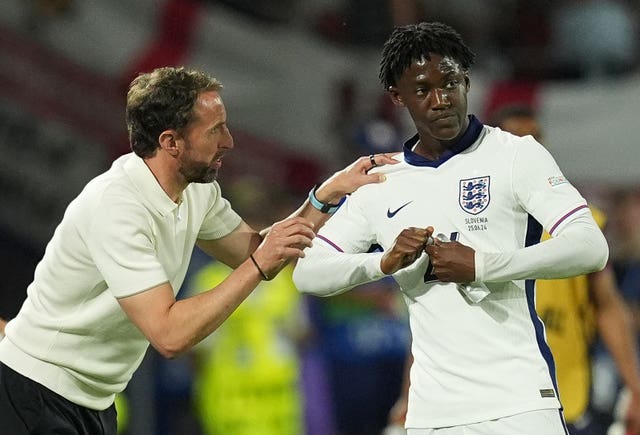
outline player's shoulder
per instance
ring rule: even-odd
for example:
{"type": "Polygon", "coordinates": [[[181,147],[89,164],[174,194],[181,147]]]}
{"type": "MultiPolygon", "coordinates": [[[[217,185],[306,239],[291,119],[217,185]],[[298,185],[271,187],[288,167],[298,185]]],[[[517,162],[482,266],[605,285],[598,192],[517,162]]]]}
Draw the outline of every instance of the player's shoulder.
{"type": "Polygon", "coordinates": [[[503,130],[498,127],[485,126],[486,132],[483,140],[482,145],[490,148],[492,154],[501,156],[508,161],[511,158],[523,159],[533,161],[543,161],[548,157],[549,153],[543,145],[530,135],[524,136],[518,136],[503,130]]]}
{"type": "Polygon", "coordinates": [[[517,147],[531,145],[541,146],[531,135],[521,136],[515,135],[498,127],[489,126],[485,125],[486,132],[485,139],[488,142],[509,147],[517,147]]]}

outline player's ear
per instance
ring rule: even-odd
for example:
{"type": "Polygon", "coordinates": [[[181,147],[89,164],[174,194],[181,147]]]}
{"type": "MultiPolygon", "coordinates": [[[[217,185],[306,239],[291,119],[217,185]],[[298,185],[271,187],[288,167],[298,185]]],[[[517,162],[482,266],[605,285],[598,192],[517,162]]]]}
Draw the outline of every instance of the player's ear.
{"type": "Polygon", "coordinates": [[[400,107],[404,107],[404,102],[403,102],[401,97],[398,92],[397,87],[393,86],[389,86],[388,91],[388,93],[394,105],[400,107]]]}
{"type": "Polygon", "coordinates": [[[469,91],[470,87],[470,78],[468,74],[466,72],[464,75],[465,87],[467,92],[469,91]]]}
{"type": "Polygon", "coordinates": [[[168,152],[170,155],[175,156],[179,153],[179,149],[177,143],[178,135],[176,131],[171,129],[172,130],[166,130],[160,133],[158,140],[161,148],[168,152]]]}

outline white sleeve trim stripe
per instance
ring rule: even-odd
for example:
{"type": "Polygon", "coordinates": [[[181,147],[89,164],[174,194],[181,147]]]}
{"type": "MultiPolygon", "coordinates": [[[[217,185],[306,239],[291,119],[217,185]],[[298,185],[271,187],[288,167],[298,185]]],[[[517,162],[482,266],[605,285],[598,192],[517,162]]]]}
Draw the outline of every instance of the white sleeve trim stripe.
{"type": "Polygon", "coordinates": [[[327,238],[319,234],[318,233],[316,237],[324,241],[335,249],[340,252],[344,252],[339,246],[327,238]]]}
{"type": "Polygon", "coordinates": [[[550,228],[549,232],[552,236],[554,232],[561,223],[565,221],[568,217],[580,210],[584,209],[589,207],[585,204],[582,205],[577,207],[567,213],[563,216],[550,228]]]}

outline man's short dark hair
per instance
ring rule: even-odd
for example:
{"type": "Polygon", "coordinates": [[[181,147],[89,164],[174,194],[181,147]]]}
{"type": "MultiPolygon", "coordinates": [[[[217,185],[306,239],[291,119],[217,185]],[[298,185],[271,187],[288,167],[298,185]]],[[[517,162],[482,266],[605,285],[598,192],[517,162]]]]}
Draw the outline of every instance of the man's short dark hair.
{"type": "Polygon", "coordinates": [[[126,120],[131,149],[139,156],[144,158],[153,156],[159,146],[158,138],[161,132],[168,129],[174,129],[179,132],[192,120],[194,105],[200,93],[206,91],[217,91],[222,89],[222,84],[216,79],[200,71],[186,69],[182,67],[162,67],[148,73],[140,74],[132,81],[127,95],[126,120]]]}
{"type": "Polygon", "coordinates": [[[413,62],[423,59],[430,60],[430,53],[438,54],[444,57],[450,57],[459,63],[466,72],[474,64],[475,55],[464,42],[458,32],[448,25],[437,22],[423,22],[418,24],[411,24],[395,28],[383,46],[379,77],[382,84],[387,91],[390,86],[396,86],[397,80],[413,62]]]}

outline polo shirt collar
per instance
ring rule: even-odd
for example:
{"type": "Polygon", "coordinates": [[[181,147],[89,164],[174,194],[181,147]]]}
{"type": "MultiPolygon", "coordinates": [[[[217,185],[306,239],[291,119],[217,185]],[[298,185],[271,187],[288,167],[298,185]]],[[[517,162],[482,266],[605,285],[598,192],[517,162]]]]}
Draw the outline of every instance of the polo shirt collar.
{"type": "Polygon", "coordinates": [[[162,216],[172,213],[179,205],[173,201],[171,199],[162,188],[153,174],[142,158],[131,152],[130,156],[124,164],[123,169],[132,182],[134,186],[139,192],[144,200],[151,206],[162,216]]]}

